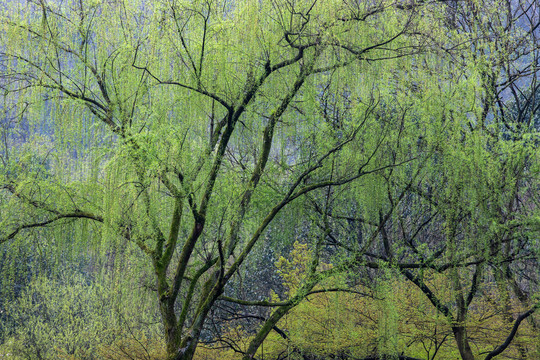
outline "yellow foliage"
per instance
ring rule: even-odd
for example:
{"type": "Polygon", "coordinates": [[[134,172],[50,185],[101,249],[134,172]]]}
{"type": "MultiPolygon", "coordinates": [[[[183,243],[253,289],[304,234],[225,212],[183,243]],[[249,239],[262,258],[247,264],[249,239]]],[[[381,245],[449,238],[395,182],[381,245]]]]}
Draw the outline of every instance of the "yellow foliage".
{"type": "MultiPolygon", "coordinates": [[[[133,336],[128,336],[115,340],[112,344],[106,345],[100,345],[98,353],[100,359],[107,360],[166,360],[166,353],[165,344],[162,338],[147,338],[145,334],[133,334],[133,336]]],[[[79,360],[66,358],[65,360],[79,360]]]]}
{"type": "Polygon", "coordinates": [[[307,244],[303,244],[297,241],[293,245],[293,249],[290,254],[291,261],[281,256],[275,264],[278,274],[282,276],[283,280],[283,284],[288,290],[287,295],[294,293],[294,291],[298,289],[307,274],[307,268],[312,258],[313,254],[311,250],[309,250],[307,244]]]}
{"type": "MultiPolygon", "coordinates": [[[[351,292],[323,292],[310,295],[283,318],[276,326],[289,336],[286,340],[276,332],[271,332],[258,352],[258,358],[274,359],[285,354],[303,354],[322,358],[341,355],[357,358],[371,356],[387,348],[379,348],[382,338],[389,335],[383,333],[379,324],[393,311],[397,324],[395,336],[398,350],[411,357],[430,358],[437,352],[436,359],[460,359],[449,320],[436,310],[426,297],[413,283],[394,277],[385,281],[384,290],[375,292],[364,286],[350,287],[351,292]],[[390,303],[395,309],[381,311],[390,303]]],[[[475,346],[473,350],[476,356],[501,344],[510,331],[511,323],[505,321],[495,302],[500,297],[495,286],[479,295],[471,305],[466,326],[475,346]]],[[[281,256],[276,264],[289,291],[299,287],[305,274],[306,265],[310,263],[311,253],[305,244],[296,243],[289,261],[281,256]]],[[[517,337],[504,355],[519,357],[519,348],[526,349],[530,359],[537,358],[540,350],[538,334],[532,328],[530,323],[523,322],[517,337]]],[[[423,281],[442,299],[447,299],[447,306],[452,307],[451,301],[453,297],[451,279],[441,274],[426,273],[423,281]]],[[[225,347],[199,347],[196,356],[196,360],[240,359],[241,354],[225,347]]],[[[225,337],[243,352],[253,337],[238,327],[229,329],[225,337]]],[[[522,307],[514,300],[511,311],[516,316],[523,311],[522,307]]],[[[342,278],[327,281],[326,286],[331,287],[332,281],[342,283],[342,278]]]]}
{"type": "MultiPolygon", "coordinates": [[[[342,292],[318,292],[310,295],[281,319],[277,327],[287,335],[287,340],[274,331],[269,334],[257,354],[257,358],[276,359],[288,354],[291,360],[300,354],[323,358],[342,355],[353,358],[369,357],[384,351],[398,351],[417,358],[431,358],[436,354],[435,359],[460,359],[450,321],[435,308],[419,288],[405,279],[398,276],[383,277],[375,290],[363,285],[352,286],[342,292]]],[[[474,350],[476,357],[502,343],[510,331],[512,323],[505,319],[497,302],[501,299],[497,286],[481,289],[470,306],[466,325],[470,338],[475,345],[474,350]]],[[[306,244],[296,241],[288,258],[281,256],[275,264],[287,290],[285,295],[290,296],[301,286],[307,275],[308,269],[313,259],[313,253],[306,244]]],[[[222,337],[224,341],[215,346],[200,346],[196,353],[195,360],[230,360],[242,358],[241,352],[246,350],[254,334],[236,325],[229,328],[222,337]],[[236,351],[229,346],[234,345],[236,351]]],[[[505,351],[505,355],[519,358],[519,349],[525,349],[530,359],[540,358],[539,336],[528,322],[523,322],[517,336],[510,347],[505,351]]],[[[454,296],[453,279],[446,275],[427,271],[423,275],[423,282],[454,312],[453,303],[454,296]]],[[[347,279],[343,276],[336,276],[325,281],[315,289],[346,288],[347,279]]],[[[514,298],[510,305],[514,318],[525,310],[514,298]]],[[[272,301],[279,301],[279,295],[271,290],[270,297],[272,301]]],[[[331,269],[332,264],[321,264],[319,270],[331,269]]]]}

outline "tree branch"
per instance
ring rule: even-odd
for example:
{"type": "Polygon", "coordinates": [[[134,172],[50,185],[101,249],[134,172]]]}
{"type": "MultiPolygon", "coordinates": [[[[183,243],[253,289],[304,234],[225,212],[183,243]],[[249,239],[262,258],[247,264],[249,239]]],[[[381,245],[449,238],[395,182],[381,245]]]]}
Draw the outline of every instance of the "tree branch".
{"type": "Polygon", "coordinates": [[[51,218],[43,221],[20,225],[6,237],[0,240],[0,244],[12,239],[21,231],[25,229],[29,229],[33,228],[44,227],[53,223],[59,220],[66,219],[73,219],[82,218],[89,219],[100,222],[103,222],[103,217],[87,212],[80,211],[76,211],[71,213],[61,214],[51,218]]]}

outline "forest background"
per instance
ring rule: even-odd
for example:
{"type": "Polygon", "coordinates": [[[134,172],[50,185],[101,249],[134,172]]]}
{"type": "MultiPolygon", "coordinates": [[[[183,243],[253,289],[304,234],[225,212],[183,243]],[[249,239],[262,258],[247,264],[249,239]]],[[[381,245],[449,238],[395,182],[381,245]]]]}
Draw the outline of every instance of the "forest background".
{"type": "Polygon", "coordinates": [[[305,359],[540,359],[539,277],[540,5],[537,0],[268,0],[17,0],[0,2],[0,260],[0,358],[13,359],[305,359]]]}

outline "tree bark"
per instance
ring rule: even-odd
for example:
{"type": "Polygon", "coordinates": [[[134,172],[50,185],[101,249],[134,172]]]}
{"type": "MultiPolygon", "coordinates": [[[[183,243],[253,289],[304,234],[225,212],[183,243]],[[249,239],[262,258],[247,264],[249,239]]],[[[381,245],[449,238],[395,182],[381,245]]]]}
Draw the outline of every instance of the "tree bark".
{"type": "Polygon", "coordinates": [[[463,360],[473,360],[475,359],[470,346],[468,339],[466,327],[461,325],[459,326],[453,326],[452,329],[460,354],[463,360]]]}

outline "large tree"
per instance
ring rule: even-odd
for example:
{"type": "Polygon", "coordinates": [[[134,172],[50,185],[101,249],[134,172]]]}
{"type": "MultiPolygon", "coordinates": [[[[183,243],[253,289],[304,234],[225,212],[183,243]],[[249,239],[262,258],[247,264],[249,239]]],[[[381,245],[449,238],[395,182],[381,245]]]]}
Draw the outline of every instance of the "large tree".
{"type": "MultiPolygon", "coordinates": [[[[169,359],[192,359],[209,313],[270,225],[284,209],[309,195],[323,196],[336,188],[376,174],[418,160],[418,154],[400,150],[418,141],[409,125],[418,121],[405,115],[400,119],[392,105],[399,59],[425,50],[431,7],[400,1],[354,2],[340,1],[64,1],[31,0],[4,3],[1,17],[1,82],[5,120],[0,183],[2,212],[0,243],[11,242],[34,231],[60,224],[79,230],[58,235],[55,244],[66,249],[79,242],[116,243],[118,252],[135,243],[149,263],[169,359]]],[[[320,272],[317,255],[313,259],[307,280],[290,299],[280,305],[261,327],[244,356],[250,359],[275,323],[325,277],[350,265],[320,272]]],[[[329,232],[328,228],[315,237],[317,253],[329,232]]],[[[106,253],[109,260],[116,254],[106,253]]]]}
{"type": "MultiPolygon", "coordinates": [[[[538,32],[540,21],[537,1],[449,2],[446,16],[439,18],[438,27],[448,29],[448,36],[437,45],[442,62],[427,61],[418,65],[417,58],[405,68],[416,66],[420,73],[439,78],[438,91],[417,89],[413,97],[402,100],[421,118],[430,117],[439,124],[437,136],[444,136],[444,141],[429,140],[429,132],[423,136],[420,152],[424,152],[431,147],[433,154],[424,164],[419,176],[389,177],[395,168],[380,173],[382,184],[386,184],[387,192],[381,199],[382,212],[379,220],[340,214],[329,214],[338,221],[345,219],[378,231],[381,240],[364,253],[368,267],[379,269],[382,262],[419,288],[433,306],[449,323],[461,357],[466,360],[478,358],[490,359],[506,351],[513,342],[521,324],[532,316],[540,306],[534,295],[538,290],[537,270],[538,264],[538,200],[535,189],[538,185],[538,32]],[[474,349],[475,327],[471,316],[495,287],[502,305],[493,305],[494,310],[501,313],[507,329],[502,339],[488,348],[474,349]],[[441,275],[445,276],[450,293],[437,289],[432,279],[441,275]]],[[[518,344],[518,352],[522,359],[530,356],[525,348],[518,344]]],[[[336,222],[334,238],[341,239],[336,222]]],[[[417,85],[433,84],[433,80],[422,83],[419,76],[417,85]]]]}

